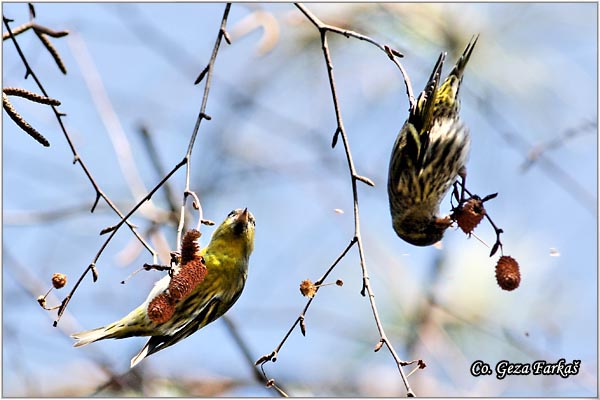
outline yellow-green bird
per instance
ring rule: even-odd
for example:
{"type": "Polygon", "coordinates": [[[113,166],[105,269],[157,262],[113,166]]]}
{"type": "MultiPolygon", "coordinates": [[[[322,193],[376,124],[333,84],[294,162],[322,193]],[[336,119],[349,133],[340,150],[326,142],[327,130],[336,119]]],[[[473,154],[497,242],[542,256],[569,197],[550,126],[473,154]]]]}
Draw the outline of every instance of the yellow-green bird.
{"type": "Polygon", "coordinates": [[[388,194],[393,227],[398,236],[409,243],[419,246],[431,245],[441,240],[445,231],[451,224],[450,217],[439,217],[439,205],[457,176],[466,174],[465,164],[469,153],[470,139],[467,127],[461,122],[458,114],[460,103],[458,95],[464,71],[478,38],[474,36],[445,80],[439,85],[445,53],[441,53],[426,86],[411,109],[408,118],[399,132],[392,151],[389,167],[388,182],[388,194]]]}
{"type": "Polygon", "coordinates": [[[118,339],[136,336],[151,336],[148,342],[131,361],[131,367],[135,366],[146,357],[170,346],[189,336],[221,316],[235,303],[241,294],[246,281],[250,254],[252,253],[254,244],[255,220],[252,214],[246,209],[236,209],[231,212],[215,230],[207,247],[201,250],[199,255],[203,256],[208,271],[203,281],[193,290],[191,294],[176,305],[173,316],[167,322],[155,323],[150,319],[147,312],[149,303],[157,296],[167,291],[171,278],[167,275],[156,283],[144,303],[121,319],[104,327],[73,334],[72,337],[78,341],[73,345],[79,347],[103,339],[118,339]]]}

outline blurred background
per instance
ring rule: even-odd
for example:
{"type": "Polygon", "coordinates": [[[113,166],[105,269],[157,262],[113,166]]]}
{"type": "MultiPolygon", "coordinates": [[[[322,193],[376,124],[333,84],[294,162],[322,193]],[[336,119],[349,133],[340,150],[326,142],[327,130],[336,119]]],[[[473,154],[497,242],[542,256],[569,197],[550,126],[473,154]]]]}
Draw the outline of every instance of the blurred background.
{"type": "MultiPolygon", "coordinates": [[[[388,161],[396,135],[407,116],[408,104],[403,78],[384,53],[368,43],[332,34],[328,35],[341,108],[357,172],[375,181],[375,188],[359,184],[360,219],[366,259],[382,322],[401,359],[423,359],[428,366],[408,379],[419,396],[597,396],[597,3],[329,4],[306,5],[324,22],[363,33],[404,53],[402,62],[418,95],[441,51],[448,51],[448,64],[453,64],[473,34],[481,34],[463,80],[461,115],[473,134],[467,186],[478,195],[500,194],[485,207],[503,233],[504,253],[518,259],[523,280],[517,290],[505,293],[495,282],[494,267],[499,255],[489,258],[489,247],[459,230],[449,229],[440,247],[416,248],[398,239],[391,226],[386,188],[388,161]],[[579,373],[566,379],[556,376],[473,377],[469,371],[473,361],[554,362],[581,360],[579,373]]],[[[91,215],[96,193],[73,156],[50,108],[12,96],[11,101],[19,113],[52,143],[48,149],[38,144],[3,113],[3,326],[3,396],[278,396],[259,381],[230,328],[222,319],[129,371],[129,361],[147,341],[142,338],[99,342],[83,348],[73,348],[69,333],[108,324],[140,304],[162,272],[141,272],[123,284],[128,275],[152,259],[127,228],[120,229],[98,261],[99,281],[86,276],[55,329],[56,311],[44,311],[35,300],[51,287],[50,278],[55,271],[68,275],[68,286],[47,296],[48,306],[58,305],[99,250],[106,237],[97,234],[120,219],[102,200],[91,215]]],[[[202,123],[192,158],[191,188],[199,195],[206,217],[219,223],[233,208],[248,207],[257,219],[256,240],[245,291],[227,316],[244,343],[252,361],[274,350],[307,302],[297,288],[303,279],[317,280],[351,240],[353,234],[352,193],[343,146],[330,147],[336,124],[318,30],[291,4],[233,4],[227,26],[233,45],[221,44],[206,112],[213,118],[202,123]]],[[[51,97],[59,99],[67,129],[96,182],[124,213],[128,211],[163,177],[156,165],[170,171],[184,156],[200,108],[203,86],[192,83],[209,61],[225,4],[189,4],[35,3],[36,23],[55,30],[69,29],[69,36],[52,40],[69,72],[63,75],[32,30],[17,37],[20,46],[51,97]],[[159,158],[152,159],[142,128],[146,130],[159,158]]],[[[306,338],[296,328],[279,353],[277,362],[264,365],[267,373],[292,396],[403,396],[406,392],[388,349],[372,352],[379,338],[368,300],[360,295],[362,275],[355,246],[327,280],[343,279],[344,285],[320,289],[306,315],[306,338]]],[[[163,187],[131,220],[167,263],[168,251],[175,248],[177,215],[172,215],[168,196],[180,207],[186,174],[182,168],[168,182],[172,194],[163,187]]],[[[40,93],[32,79],[24,79],[25,69],[10,39],[3,42],[3,87],[21,87],[40,93]]],[[[3,16],[12,19],[11,29],[30,20],[27,4],[3,3],[3,16]]],[[[474,233],[489,246],[495,242],[494,230],[484,220],[474,233]]],[[[204,226],[201,241],[206,244],[214,228],[204,226]]],[[[441,213],[450,212],[450,196],[442,204],[441,213]]]]}

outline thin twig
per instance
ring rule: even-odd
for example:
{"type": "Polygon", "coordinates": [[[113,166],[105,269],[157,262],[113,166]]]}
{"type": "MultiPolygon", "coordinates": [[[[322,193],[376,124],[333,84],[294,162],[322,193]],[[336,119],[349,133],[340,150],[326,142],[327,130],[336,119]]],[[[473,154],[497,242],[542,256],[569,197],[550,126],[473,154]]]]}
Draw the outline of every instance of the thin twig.
{"type": "MultiPolygon", "coordinates": [[[[470,199],[475,199],[480,200],[482,204],[497,197],[498,193],[488,195],[483,198],[469,191],[466,187],[464,179],[460,180],[456,180],[454,184],[453,196],[458,200],[458,205],[452,208],[453,212],[458,209],[470,199]],[[459,184],[461,187],[461,194],[459,199],[457,187],[459,184]],[[468,194],[470,198],[466,200],[464,193],[468,194]]],[[[490,251],[490,258],[500,249],[502,254],[503,247],[500,236],[504,231],[495,224],[487,211],[484,215],[495,231],[496,236],[496,240],[490,251]]],[[[489,247],[485,242],[476,236],[477,239],[485,245],[489,247]]]]}
{"type": "MultiPolygon", "coordinates": [[[[196,193],[190,189],[191,156],[200,125],[203,119],[211,119],[206,113],[207,102],[212,80],[215,62],[221,42],[224,38],[229,44],[226,28],[227,20],[231,7],[231,3],[226,3],[219,30],[208,65],[203,70],[196,80],[196,84],[205,79],[205,83],[203,97],[200,109],[184,160],[187,160],[186,173],[186,182],[180,220],[177,237],[177,250],[180,249],[182,231],[184,227],[185,211],[185,207],[188,196],[192,196],[194,200],[194,205],[199,214],[197,228],[198,230],[202,223],[210,225],[214,223],[203,218],[203,213],[201,203],[196,193]]],[[[259,382],[263,382],[269,384],[268,380],[263,381],[262,377],[253,364],[249,349],[247,345],[239,333],[230,319],[224,316],[223,319],[236,343],[241,350],[245,358],[253,369],[255,379],[259,382]]],[[[281,396],[287,397],[287,394],[280,388],[275,386],[281,396]]]]}
{"type": "MultiPolygon", "coordinates": [[[[185,158],[187,164],[183,202],[181,207],[180,220],[177,232],[177,250],[180,249],[182,233],[185,225],[185,207],[188,195],[192,192],[190,188],[191,158],[194,145],[202,120],[205,119],[210,120],[210,118],[206,113],[206,108],[216,59],[220,45],[226,31],[227,20],[231,7],[231,3],[227,3],[224,11],[219,30],[208,65],[204,69],[201,75],[205,82],[204,91],[201,106],[188,147],[185,158]]],[[[199,220],[202,221],[202,209],[198,201],[200,216],[199,220]]],[[[198,78],[195,83],[199,83],[198,78]]]]}
{"type": "MultiPolygon", "coordinates": [[[[62,121],[63,114],[58,111],[53,104],[52,108],[65,137],[74,156],[73,164],[78,162],[94,188],[96,192],[96,198],[91,210],[93,213],[101,197],[109,205],[119,216],[123,217],[123,215],[109,197],[105,195],[96,182],[78,153],[62,121]]],[[[49,97],[41,82],[37,77],[35,73],[31,68],[19,45],[11,31],[8,18],[3,17],[3,21],[12,40],[16,49],[20,56],[26,69],[26,77],[31,76],[33,78],[45,97],[49,97]]],[[[126,221],[127,224],[138,239],[152,254],[156,263],[157,254],[139,234],[133,225],[126,221]]],[[[76,286],[78,286],[86,274],[91,271],[94,277],[94,282],[97,278],[97,272],[94,261],[83,273],[78,281],[76,286]]],[[[54,324],[55,326],[60,318],[74,291],[62,302],[58,317],[54,324]]]]}
{"type": "MultiPolygon", "coordinates": [[[[126,221],[147,201],[150,200],[154,193],[180,168],[184,165],[189,165],[186,169],[186,186],[182,208],[181,218],[178,231],[177,242],[177,248],[179,251],[181,240],[181,234],[183,230],[185,211],[185,205],[187,198],[192,192],[189,188],[190,180],[190,171],[189,164],[196,136],[202,119],[211,119],[205,113],[212,74],[212,71],[218,50],[225,28],[227,18],[232,3],[228,3],[226,6],[217,40],[209,64],[209,70],[204,92],[201,108],[185,157],[147,194],[115,225],[104,229],[102,233],[110,233],[109,237],[107,238],[98,251],[92,262],[84,271],[77,281],[74,287],[61,304],[55,324],[56,325],[60,319],[72,297],[88,272],[92,272],[96,276],[96,264],[101,255],[120,227],[125,223],[130,224],[126,221]]],[[[198,201],[200,216],[199,221],[202,221],[202,210],[198,201]]],[[[154,264],[158,264],[156,258],[158,257],[154,251],[154,264]]]]}
{"type": "Polygon", "coordinates": [[[256,365],[261,364],[261,366],[265,379],[269,379],[264,371],[263,365],[269,361],[275,362],[279,352],[297,325],[304,320],[306,314],[312,302],[315,298],[320,286],[337,265],[345,256],[348,252],[357,242],[357,238],[356,237],[351,240],[349,244],[331,265],[321,278],[318,279],[315,283],[316,288],[315,295],[308,300],[304,308],[290,328],[282,340],[270,354],[267,354],[258,359],[255,363],[256,365]]]}
{"type": "MultiPolygon", "coordinates": [[[[33,27],[33,23],[32,22],[28,22],[17,27],[12,30],[12,36],[16,36],[28,30],[33,27]]],[[[7,31],[7,32],[4,33],[2,37],[3,41],[8,39],[11,38],[11,33],[7,31]]]]}
{"type": "MultiPolygon", "coordinates": [[[[62,120],[63,114],[54,106],[52,106],[56,118],[74,157],[73,162],[74,164],[78,163],[93,187],[96,193],[96,197],[90,212],[94,211],[100,199],[103,199],[120,217],[124,217],[122,213],[108,196],[102,191],[79,154],[62,120]]],[[[31,68],[27,60],[11,30],[9,24],[9,20],[3,16],[3,21],[9,35],[26,69],[26,77],[31,76],[45,97],[50,98],[43,85],[35,73],[31,68]]],[[[156,260],[157,254],[152,248],[141,236],[133,225],[129,221],[125,222],[136,237],[153,256],[156,260]]]]}
{"type": "MultiPolygon", "coordinates": [[[[207,104],[214,67],[220,44],[226,33],[226,25],[231,6],[230,2],[225,7],[218,35],[208,64],[204,69],[201,77],[206,79],[201,107],[196,122],[187,150],[185,157],[176,168],[186,164],[186,186],[184,190],[184,196],[179,223],[177,242],[177,249],[179,250],[181,242],[181,234],[183,230],[185,215],[185,206],[188,196],[192,196],[194,200],[194,204],[199,213],[198,223],[197,227],[199,230],[201,224],[213,225],[214,221],[204,220],[201,203],[196,193],[190,190],[190,162],[193,149],[200,125],[203,119],[211,120],[206,113],[207,104]]],[[[253,364],[248,346],[227,317],[223,317],[228,329],[251,367],[256,371],[254,375],[257,381],[263,383],[269,383],[262,380],[262,377],[253,364]]],[[[141,131],[146,146],[155,167],[159,175],[163,175],[163,169],[158,157],[156,150],[145,129],[141,127],[141,131]]],[[[167,200],[172,211],[177,210],[172,195],[167,195],[167,200]]],[[[163,266],[147,266],[150,268],[158,269],[163,268],[163,266]]],[[[168,181],[165,179],[159,185],[167,185],[168,181]]],[[[284,391],[280,390],[280,394],[286,396],[284,391]]]]}
{"type": "Polygon", "coordinates": [[[37,32],[39,32],[47,35],[54,38],[60,38],[65,36],[69,34],[69,31],[65,30],[59,31],[55,31],[48,28],[34,23],[33,25],[33,29],[37,32]]]}
{"type": "MultiPolygon", "coordinates": [[[[403,54],[386,44],[382,44],[367,36],[351,30],[344,29],[330,25],[324,23],[301,3],[295,3],[296,7],[303,13],[320,32],[327,32],[327,31],[339,34],[348,38],[352,37],[369,43],[382,50],[399,69],[402,75],[405,84],[407,96],[409,100],[410,109],[414,108],[415,99],[413,94],[412,85],[407,73],[403,66],[396,58],[402,58],[403,54]]],[[[337,140],[337,136],[334,136],[334,145],[337,140]]]]}
{"type": "MultiPolygon", "coordinates": [[[[149,200],[158,189],[181,167],[186,164],[187,160],[184,158],[142,199],[115,225],[104,229],[102,233],[110,233],[109,237],[107,238],[98,251],[92,262],[84,271],[71,291],[63,301],[59,310],[57,319],[55,322],[55,327],[60,319],[66,307],[85,276],[90,271],[94,274],[96,263],[120,227],[124,224],[129,224],[128,219],[130,217],[143,205],[145,201],[149,200]]],[[[154,264],[158,264],[156,252],[154,254],[154,264]]]]}
{"type": "MultiPolygon", "coordinates": [[[[77,281],[70,293],[64,299],[59,309],[57,319],[54,323],[54,326],[56,326],[71,299],[87,273],[91,271],[94,277],[95,282],[97,278],[96,264],[104,250],[122,225],[126,223],[129,225],[128,218],[132,216],[143,203],[151,198],[156,191],[180,168],[187,162],[184,159],[174,167],[158,184],[115,225],[108,228],[104,229],[102,233],[110,233],[109,237],[107,238],[98,251],[91,264],[86,268],[77,281]]],[[[157,256],[154,252],[154,264],[157,264],[157,256]]]]}
{"type": "Polygon", "coordinates": [[[376,325],[381,337],[380,342],[385,344],[390,352],[396,363],[408,395],[414,395],[402,367],[408,363],[401,360],[387,337],[381,322],[376,305],[373,291],[371,287],[363,247],[360,228],[360,221],[357,184],[357,176],[348,140],[344,126],[338,102],[332,63],[327,40],[327,30],[320,30],[321,36],[322,48],[326,63],[337,122],[347,158],[348,166],[351,177],[355,228],[354,234],[358,247],[360,263],[363,274],[363,288],[360,293],[363,295],[368,294],[369,299],[376,325]]]}
{"type": "MultiPolygon", "coordinates": [[[[13,274],[18,285],[33,299],[40,293],[44,291],[45,285],[38,277],[30,272],[30,268],[26,267],[22,262],[21,258],[16,257],[8,251],[4,251],[4,259],[6,270],[13,274]]],[[[76,319],[73,315],[67,312],[66,315],[66,322],[61,325],[58,329],[62,333],[63,337],[71,342],[71,336],[72,332],[82,330],[81,324],[76,319]]],[[[100,350],[102,349],[98,347],[94,349],[91,349],[92,353],[88,353],[89,357],[101,368],[111,376],[116,374],[109,365],[110,365],[107,355],[100,350]]],[[[49,296],[52,303],[57,303],[58,299],[51,293],[49,296]]]]}
{"type": "MultiPolygon", "coordinates": [[[[416,105],[416,100],[412,89],[412,85],[409,77],[406,71],[401,63],[395,58],[393,53],[390,51],[388,55],[391,61],[397,66],[400,71],[404,81],[407,95],[409,102],[409,110],[413,110],[416,105]]],[[[386,46],[387,50],[389,48],[386,46]]]]}
{"type": "MultiPolygon", "coordinates": [[[[62,31],[55,31],[43,26],[37,24],[32,21],[21,25],[13,29],[12,32],[13,36],[16,36],[32,28],[37,32],[42,33],[54,38],[58,38],[63,37],[69,34],[69,31],[64,30],[62,31]]],[[[5,32],[2,37],[3,41],[9,39],[11,36],[9,32],[5,32]]]]}
{"type": "MultiPolygon", "coordinates": [[[[343,258],[354,244],[358,245],[359,258],[363,276],[363,287],[361,291],[362,295],[368,294],[369,300],[377,328],[381,338],[375,349],[377,351],[385,344],[395,361],[402,379],[407,391],[407,395],[414,396],[406,375],[403,370],[403,366],[409,365],[417,361],[406,362],[400,359],[385,332],[379,316],[369,278],[360,230],[360,220],[357,182],[360,181],[367,184],[372,185],[372,181],[358,174],[355,168],[339,105],[332,64],[327,38],[327,33],[332,32],[367,41],[390,55],[390,49],[383,46],[366,36],[327,25],[322,22],[305,7],[301,4],[295,4],[300,10],[315,26],[319,31],[321,39],[321,45],[326,65],[337,125],[334,135],[333,146],[341,136],[345,152],[352,186],[354,221],[354,235],[350,243],[328,270],[324,276],[316,284],[321,284],[323,280],[335,267],[339,261],[343,258]]],[[[256,364],[261,364],[261,368],[266,377],[263,366],[268,361],[276,361],[279,351],[296,326],[303,323],[305,314],[314,297],[309,299],[303,311],[294,323],[281,342],[272,353],[264,356],[257,360],[256,364]]]]}
{"type": "Polygon", "coordinates": [[[389,56],[390,52],[395,56],[399,57],[403,57],[402,53],[386,45],[382,45],[375,40],[365,35],[349,30],[330,25],[324,23],[301,3],[295,3],[296,7],[301,11],[320,32],[325,32],[330,31],[344,36],[348,38],[352,37],[370,43],[378,48],[389,56]]]}

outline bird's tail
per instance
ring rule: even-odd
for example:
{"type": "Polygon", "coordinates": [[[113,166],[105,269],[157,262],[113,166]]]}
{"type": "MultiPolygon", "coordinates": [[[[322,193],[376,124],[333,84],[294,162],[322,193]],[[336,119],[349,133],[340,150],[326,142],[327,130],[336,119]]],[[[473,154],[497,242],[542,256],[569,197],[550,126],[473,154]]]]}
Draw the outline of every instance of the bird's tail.
{"type": "Polygon", "coordinates": [[[434,110],[434,106],[442,69],[446,54],[442,52],[439,57],[432,72],[428,82],[419,96],[415,105],[411,110],[408,121],[414,126],[416,131],[420,134],[424,134],[428,132],[432,124],[434,110]]]}
{"type": "Polygon", "coordinates": [[[464,72],[466,66],[469,60],[475,46],[479,37],[479,34],[473,36],[463,52],[463,53],[450,72],[448,76],[454,76],[460,81],[464,72]]]}
{"type": "Polygon", "coordinates": [[[460,102],[458,97],[464,71],[476,44],[479,36],[475,35],[466,47],[463,53],[439,88],[435,97],[434,118],[446,117],[451,118],[457,118],[460,106],[460,102]]]}
{"type": "Polygon", "coordinates": [[[105,327],[101,327],[94,329],[86,331],[75,333],[70,336],[77,341],[74,345],[74,347],[78,347],[83,346],[96,341],[113,337],[114,333],[113,329],[115,324],[105,327]]]}
{"type": "Polygon", "coordinates": [[[72,334],[71,337],[77,341],[73,347],[80,347],[99,340],[108,339],[120,339],[135,336],[149,336],[153,333],[151,330],[152,326],[145,322],[145,305],[142,305],[135,309],[123,318],[108,325],[107,326],[72,334]]]}
{"type": "Polygon", "coordinates": [[[130,368],[132,368],[142,361],[145,357],[151,354],[150,352],[151,350],[152,340],[151,338],[145,345],[131,360],[130,364],[130,368]]]}

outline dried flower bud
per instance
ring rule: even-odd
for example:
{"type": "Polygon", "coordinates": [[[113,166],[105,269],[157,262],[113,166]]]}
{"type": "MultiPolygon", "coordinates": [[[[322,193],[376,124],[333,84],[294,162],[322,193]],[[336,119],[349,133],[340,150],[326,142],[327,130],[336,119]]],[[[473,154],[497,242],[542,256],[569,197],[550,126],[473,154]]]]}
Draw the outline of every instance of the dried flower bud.
{"type": "Polygon", "coordinates": [[[183,265],[193,260],[197,257],[196,254],[199,250],[199,246],[196,239],[200,238],[201,234],[198,230],[193,229],[186,232],[182,240],[181,253],[180,263],[183,265]]]}
{"type": "Polygon", "coordinates": [[[40,295],[39,297],[38,295],[37,301],[43,309],[46,305],[46,297],[44,295],[40,295]]]}
{"type": "Polygon", "coordinates": [[[515,289],[519,286],[521,278],[520,275],[519,266],[516,260],[509,256],[502,256],[498,261],[496,268],[496,277],[498,285],[504,290],[511,291],[515,289]]]}
{"type": "Polygon", "coordinates": [[[257,366],[266,362],[270,360],[271,356],[272,355],[263,355],[255,362],[255,366],[257,366]]]}
{"type": "Polygon", "coordinates": [[[98,272],[96,267],[93,263],[91,266],[91,267],[93,282],[95,282],[97,281],[99,276],[98,277],[98,272]]]}
{"type": "Polygon", "coordinates": [[[180,252],[176,251],[171,251],[170,254],[170,262],[171,266],[175,266],[180,264],[181,260],[181,256],[180,252]]]}
{"type": "Polygon", "coordinates": [[[343,284],[343,280],[339,279],[337,280],[336,281],[336,285],[339,286],[343,286],[344,282],[343,284]]]}
{"type": "Polygon", "coordinates": [[[174,303],[171,299],[169,295],[165,293],[161,293],[152,300],[148,306],[147,311],[148,316],[152,322],[159,324],[166,322],[173,316],[175,309],[174,303]]]}
{"type": "Polygon", "coordinates": [[[471,234],[476,227],[484,217],[486,212],[481,199],[477,197],[473,197],[469,199],[460,207],[455,210],[452,215],[452,219],[456,220],[459,227],[467,234],[471,234]]]}
{"type": "Polygon", "coordinates": [[[55,289],[59,289],[65,286],[67,282],[67,276],[61,273],[54,273],[52,277],[52,284],[55,289]]]}
{"type": "Polygon", "coordinates": [[[308,279],[305,280],[300,283],[300,292],[301,292],[303,296],[307,296],[308,297],[313,298],[316,292],[316,287],[312,281],[308,279]]]}
{"type": "Polygon", "coordinates": [[[172,301],[176,303],[188,297],[192,292],[205,278],[208,272],[207,268],[202,257],[189,262],[181,267],[177,273],[172,278],[169,284],[169,291],[172,301]]]}

